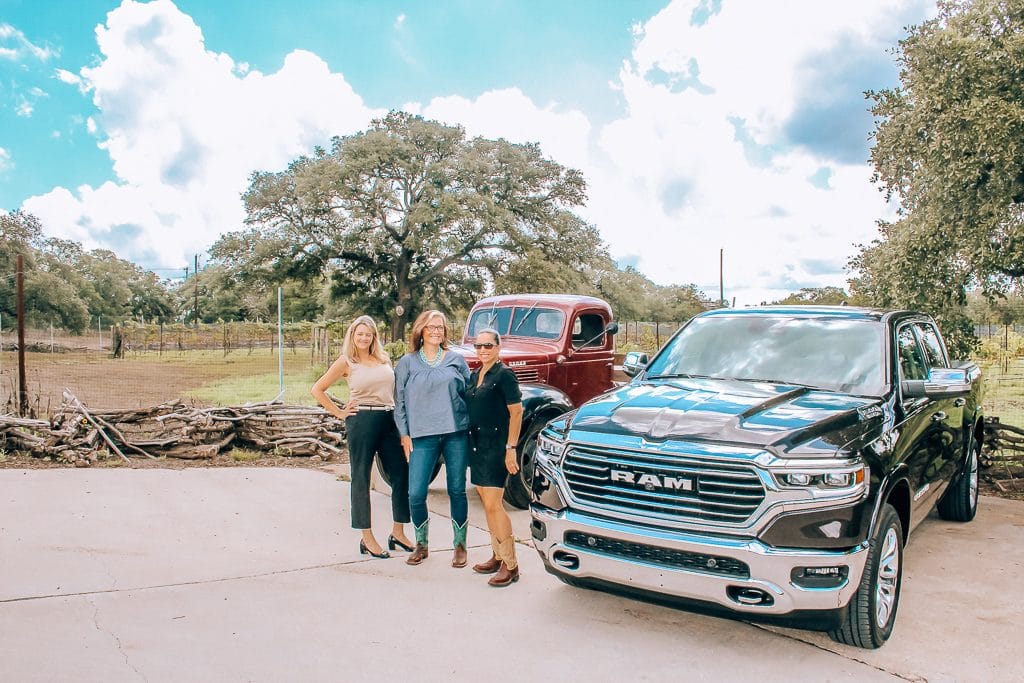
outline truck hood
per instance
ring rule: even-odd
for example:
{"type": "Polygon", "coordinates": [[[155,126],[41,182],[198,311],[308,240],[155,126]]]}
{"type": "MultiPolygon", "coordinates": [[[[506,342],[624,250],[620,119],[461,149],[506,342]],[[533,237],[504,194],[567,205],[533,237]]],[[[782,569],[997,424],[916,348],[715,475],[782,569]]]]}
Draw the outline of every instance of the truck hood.
{"type": "Polygon", "coordinates": [[[799,448],[801,455],[833,455],[840,448],[857,448],[880,435],[886,411],[880,399],[832,392],[784,384],[697,378],[639,381],[603,395],[583,405],[571,418],[568,427],[574,440],[592,432],[639,437],[649,442],[678,441],[696,441],[764,448],[782,454],[799,448]]]}
{"type": "MultiPolygon", "coordinates": [[[[549,362],[552,356],[557,355],[561,349],[560,344],[538,340],[528,340],[510,337],[504,337],[500,355],[500,359],[507,364],[511,361],[523,360],[537,362],[549,362]]],[[[451,345],[450,349],[464,356],[471,366],[478,364],[475,352],[470,343],[460,345],[451,345]]]]}

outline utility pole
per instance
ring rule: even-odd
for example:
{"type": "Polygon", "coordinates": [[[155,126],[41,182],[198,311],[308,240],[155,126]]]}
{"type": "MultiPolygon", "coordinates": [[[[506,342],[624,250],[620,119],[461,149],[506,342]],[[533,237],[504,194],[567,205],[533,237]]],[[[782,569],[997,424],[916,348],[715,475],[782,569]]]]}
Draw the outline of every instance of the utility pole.
{"type": "Polygon", "coordinates": [[[724,248],[720,248],[720,286],[719,307],[725,307],[724,290],[724,277],[723,273],[724,253],[724,248]]]}
{"type": "Polygon", "coordinates": [[[194,305],[195,325],[197,329],[199,325],[198,291],[198,269],[199,263],[198,258],[198,254],[195,255],[194,282],[194,305]]]}
{"type": "Polygon", "coordinates": [[[16,307],[18,323],[18,363],[19,385],[19,416],[25,416],[28,412],[28,401],[27,382],[25,362],[25,331],[24,320],[25,316],[24,301],[23,255],[19,253],[16,258],[16,307]]]}

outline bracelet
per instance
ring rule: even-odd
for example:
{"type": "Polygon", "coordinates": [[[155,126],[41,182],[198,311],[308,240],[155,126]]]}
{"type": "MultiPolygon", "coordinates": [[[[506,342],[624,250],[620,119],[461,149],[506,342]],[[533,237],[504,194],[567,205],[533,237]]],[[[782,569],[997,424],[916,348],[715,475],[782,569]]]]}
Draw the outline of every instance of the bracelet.
{"type": "Polygon", "coordinates": [[[516,445],[514,444],[507,444],[506,446],[506,450],[514,450],[516,449],[516,445]]]}

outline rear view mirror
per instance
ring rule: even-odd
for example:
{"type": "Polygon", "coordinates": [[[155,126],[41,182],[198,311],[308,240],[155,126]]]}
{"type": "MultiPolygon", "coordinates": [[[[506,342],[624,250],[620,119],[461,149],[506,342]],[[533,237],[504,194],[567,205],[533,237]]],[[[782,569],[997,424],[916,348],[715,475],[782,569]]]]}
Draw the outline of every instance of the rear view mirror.
{"type": "Polygon", "coordinates": [[[647,366],[649,361],[647,353],[637,352],[630,352],[626,354],[623,363],[623,371],[627,376],[634,377],[647,366]]]}
{"type": "Polygon", "coordinates": [[[957,368],[931,368],[927,380],[905,380],[901,382],[901,391],[904,398],[939,398],[963,396],[971,392],[973,383],[980,373],[975,364],[966,364],[957,368]]]}

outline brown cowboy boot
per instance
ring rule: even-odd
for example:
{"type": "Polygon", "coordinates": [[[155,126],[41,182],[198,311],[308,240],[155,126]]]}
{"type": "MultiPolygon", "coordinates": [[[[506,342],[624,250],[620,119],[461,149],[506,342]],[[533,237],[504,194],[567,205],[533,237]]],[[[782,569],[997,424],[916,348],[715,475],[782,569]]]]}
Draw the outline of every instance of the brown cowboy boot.
{"type": "Polygon", "coordinates": [[[472,568],[474,572],[481,574],[492,574],[498,571],[502,562],[498,556],[498,542],[495,536],[491,533],[491,544],[493,553],[490,559],[480,563],[476,564],[472,568]]]}
{"type": "Polygon", "coordinates": [[[515,542],[513,536],[499,542],[499,550],[498,554],[501,560],[500,568],[496,574],[488,581],[488,585],[495,587],[505,587],[519,580],[519,573],[515,550],[515,542]]]}
{"type": "Polygon", "coordinates": [[[428,544],[428,530],[429,520],[425,520],[421,526],[414,527],[416,540],[416,544],[414,549],[405,562],[410,565],[417,565],[427,558],[429,553],[428,544]]]}
{"type": "Polygon", "coordinates": [[[468,520],[460,526],[453,520],[452,522],[454,535],[452,567],[459,568],[465,567],[468,561],[468,555],[466,547],[466,540],[468,520]]]}

